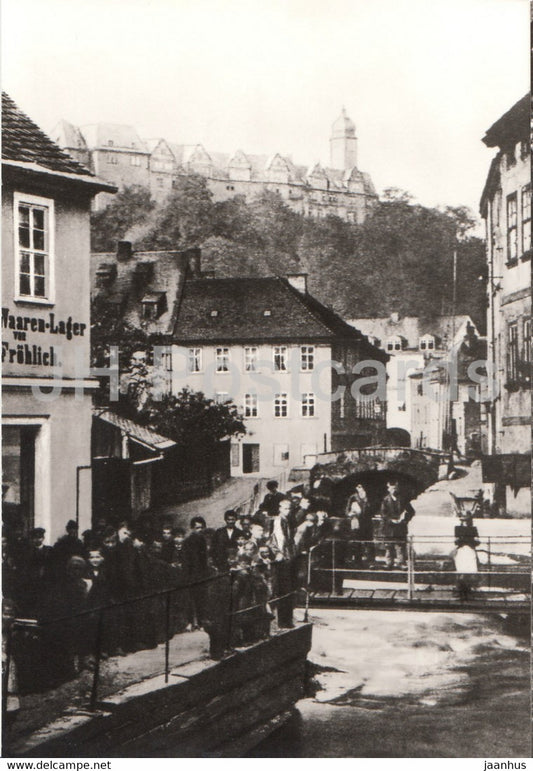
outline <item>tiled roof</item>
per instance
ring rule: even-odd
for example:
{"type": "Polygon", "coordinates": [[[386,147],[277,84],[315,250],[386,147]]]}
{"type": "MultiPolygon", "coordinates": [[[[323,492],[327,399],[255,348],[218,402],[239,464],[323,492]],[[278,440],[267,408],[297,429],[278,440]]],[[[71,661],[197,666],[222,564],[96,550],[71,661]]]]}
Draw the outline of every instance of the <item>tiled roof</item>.
{"type": "Polygon", "coordinates": [[[195,341],[202,342],[273,341],[317,340],[332,341],[339,338],[366,341],[361,333],[349,325],[335,313],[308,294],[303,294],[290,285],[287,280],[279,277],[196,279],[186,280],[174,334],[176,342],[186,343],[195,341]]]}
{"type": "Polygon", "coordinates": [[[187,269],[188,257],[186,252],[174,251],[157,251],[153,252],[134,252],[129,260],[117,260],[116,253],[92,253],[91,258],[91,279],[92,295],[111,310],[117,320],[121,319],[133,327],[142,329],[148,334],[169,335],[174,327],[178,305],[187,269]],[[142,319],[142,302],[149,298],[160,301],[163,293],[167,302],[161,306],[161,315],[155,319],[142,319]],[[98,276],[104,275],[103,285],[99,286],[98,276]],[[109,277],[106,282],[105,278],[106,267],[109,277]]]}
{"type": "Polygon", "coordinates": [[[424,321],[415,316],[408,316],[400,317],[397,322],[392,317],[370,318],[360,318],[352,319],[349,323],[359,329],[366,335],[379,339],[382,347],[386,345],[387,340],[395,336],[403,337],[407,342],[407,348],[418,348],[420,338],[424,335],[433,335],[443,341],[450,340],[454,331],[456,340],[463,327],[470,323],[477,334],[477,330],[469,315],[456,315],[455,319],[451,316],[439,316],[432,320],[424,321]]]}
{"type": "Polygon", "coordinates": [[[530,135],[531,95],[527,94],[514,105],[488,129],[482,140],[488,147],[503,147],[511,143],[515,143],[522,139],[527,140],[530,135]]]}
{"type": "Polygon", "coordinates": [[[96,412],[95,417],[121,430],[131,439],[147,446],[157,452],[173,447],[177,443],[157,433],[148,427],[142,426],[129,419],[123,417],[113,412],[107,411],[96,412]]]}
{"type": "Polygon", "coordinates": [[[77,175],[92,176],[90,171],[74,160],[47,136],[31,119],[22,112],[7,94],[3,92],[2,97],[2,159],[7,161],[34,164],[52,171],[77,175]]]}

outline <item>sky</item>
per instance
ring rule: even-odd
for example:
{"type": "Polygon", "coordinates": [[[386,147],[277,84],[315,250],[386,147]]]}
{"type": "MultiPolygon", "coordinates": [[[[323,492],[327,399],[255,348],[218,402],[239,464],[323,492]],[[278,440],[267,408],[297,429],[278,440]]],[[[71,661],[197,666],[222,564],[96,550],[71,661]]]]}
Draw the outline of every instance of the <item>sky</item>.
{"type": "Polygon", "coordinates": [[[25,112],[48,133],[62,117],[77,125],[104,122],[135,124],[144,137],[163,137],[178,144],[202,143],[208,151],[289,154],[297,164],[328,163],[331,125],[344,106],[357,127],[359,168],[370,173],[378,192],[391,185],[408,191],[423,205],[467,205],[476,211],[493,152],[480,142],[487,128],[529,90],[529,0],[89,0],[2,0],[2,86],[25,112]]]}

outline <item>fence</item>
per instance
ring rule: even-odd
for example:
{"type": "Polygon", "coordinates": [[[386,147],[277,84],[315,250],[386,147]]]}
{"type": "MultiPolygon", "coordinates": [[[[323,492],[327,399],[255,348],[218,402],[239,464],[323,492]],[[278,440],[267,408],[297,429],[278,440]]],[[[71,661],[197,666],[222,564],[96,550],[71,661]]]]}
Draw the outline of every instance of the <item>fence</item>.
{"type": "MultiPolygon", "coordinates": [[[[293,611],[297,582],[296,561],[273,562],[269,569],[237,569],[120,601],[40,620],[11,618],[4,631],[3,690],[2,713],[6,727],[9,697],[60,691],[63,685],[74,682],[80,685],[75,698],[93,712],[102,698],[147,676],[163,675],[167,683],[173,666],[183,663],[183,655],[195,658],[199,653],[188,641],[193,638],[185,633],[191,623],[202,627],[209,634],[209,655],[213,660],[271,636],[273,622],[280,629],[293,626],[293,611]],[[149,671],[142,662],[136,678],[102,677],[102,668],[118,655],[153,649],[149,671]]],[[[72,698],[72,688],[65,696],[72,698]]]]}
{"type": "Polygon", "coordinates": [[[413,599],[417,591],[427,591],[436,585],[445,587],[466,585],[469,589],[497,590],[530,594],[531,560],[530,556],[531,540],[528,536],[500,536],[480,537],[469,565],[456,563],[457,551],[455,537],[448,535],[409,536],[404,540],[380,538],[366,541],[346,538],[326,538],[310,549],[307,558],[307,608],[310,592],[329,592],[334,595],[342,595],[344,581],[348,579],[359,581],[390,581],[404,584],[407,598],[413,599]]]}

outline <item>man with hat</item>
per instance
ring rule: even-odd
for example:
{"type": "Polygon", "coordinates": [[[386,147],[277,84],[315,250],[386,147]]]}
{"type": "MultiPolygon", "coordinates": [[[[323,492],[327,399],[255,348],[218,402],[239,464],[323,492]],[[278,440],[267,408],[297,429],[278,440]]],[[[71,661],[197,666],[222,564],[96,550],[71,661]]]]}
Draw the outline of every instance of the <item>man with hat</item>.
{"type": "Polygon", "coordinates": [[[64,578],[66,574],[66,566],[70,558],[74,556],[85,558],[85,548],[78,536],[78,524],[72,519],[67,522],[66,529],[66,535],[61,536],[56,542],[53,548],[54,573],[57,580],[64,578]]]}

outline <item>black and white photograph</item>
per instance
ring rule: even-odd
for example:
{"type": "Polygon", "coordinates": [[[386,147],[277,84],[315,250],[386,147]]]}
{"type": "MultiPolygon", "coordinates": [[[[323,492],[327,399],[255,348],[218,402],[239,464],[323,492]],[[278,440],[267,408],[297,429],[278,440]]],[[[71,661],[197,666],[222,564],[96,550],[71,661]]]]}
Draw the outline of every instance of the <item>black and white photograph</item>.
{"type": "Polygon", "coordinates": [[[394,759],[477,759],[473,769],[526,769],[531,755],[531,6],[524,0],[3,0],[1,6],[2,114],[2,758],[30,759],[26,769],[123,769],[125,759],[354,759],[390,768],[394,759]],[[53,765],[53,759],[94,759],[86,764],[53,765]]]}

